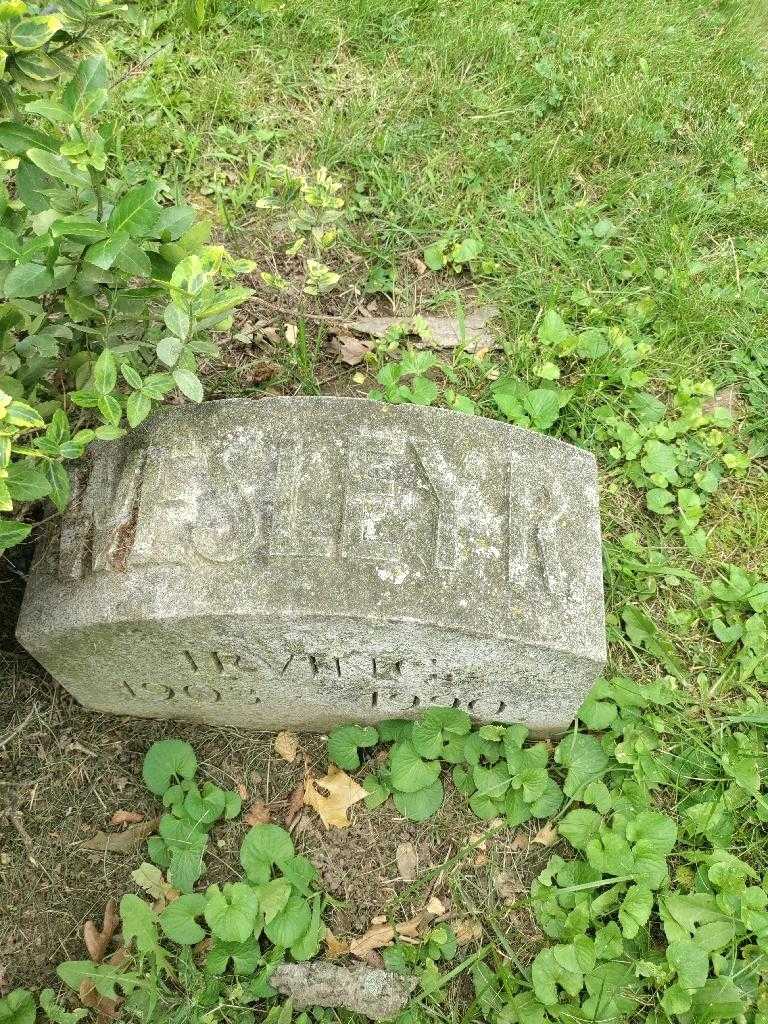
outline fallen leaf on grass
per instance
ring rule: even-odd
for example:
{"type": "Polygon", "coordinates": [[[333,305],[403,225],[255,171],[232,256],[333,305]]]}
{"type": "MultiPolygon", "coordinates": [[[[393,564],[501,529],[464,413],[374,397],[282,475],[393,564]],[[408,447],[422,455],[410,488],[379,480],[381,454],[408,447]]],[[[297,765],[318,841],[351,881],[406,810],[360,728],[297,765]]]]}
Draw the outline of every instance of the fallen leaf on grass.
{"type": "Polygon", "coordinates": [[[116,810],[110,820],[110,824],[115,825],[125,825],[137,823],[144,821],[145,815],[140,812],[136,812],[127,810],[116,810]]]}
{"type": "Polygon", "coordinates": [[[269,807],[262,801],[257,799],[253,801],[246,811],[243,816],[243,822],[250,827],[259,824],[268,824],[271,820],[271,813],[269,807]]]}
{"type": "Polygon", "coordinates": [[[305,781],[296,784],[289,798],[283,820],[285,827],[291,832],[299,822],[302,816],[304,805],[305,781]]]}
{"type": "MultiPolygon", "coordinates": [[[[452,349],[463,343],[467,351],[495,348],[495,342],[486,324],[499,314],[496,307],[489,306],[476,309],[465,316],[462,323],[456,317],[421,315],[413,318],[405,317],[366,317],[348,323],[347,327],[354,332],[377,338],[383,338],[393,326],[403,327],[415,335],[419,334],[414,321],[419,320],[419,328],[427,327],[428,337],[417,341],[416,345],[432,346],[442,349],[452,349]]],[[[363,357],[365,350],[352,362],[344,357],[345,344],[341,344],[342,360],[350,365],[356,365],[363,357]]],[[[345,345],[351,356],[356,356],[357,348],[345,345]]]]}
{"type": "Polygon", "coordinates": [[[131,876],[137,886],[146,892],[156,900],[162,900],[167,903],[177,899],[180,894],[165,878],[161,870],[156,866],[145,861],[139,868],[131,872],[131,876]]]}
{"type": "Polygon", "coordinates": [[[530,837],[527,833],[519,832],[512,841],[510,845],[510,849],[517,851],[525,851],[529,848],[531,841],[530,837]]]}
{"type": "Polygon", "coordinates": [[[454,925],[454,932],[458,946],[463,946],[468,944],[473,941],[481,941],[483,934],[482,926],[479,921],[471,918],[467,918],[459,921],[454,925]]]}
{"type": "Polygon", "coordinates": [[[374,950],[391,945],[395,937],[395,929],[387,923],[380,923],[374,925],[362,936],[352,941],[349,945],[349,952],[354,956],[360,959],[367,959],[367,954],[374,950]]]}
{"type": "Polygon", "coordinates": [[[100,852],[121,853],[131,853],[138,849],[145,840],[156,831],[159,823],[159,817],[129,826],[123,832],[108,834],[100,830],[92,837],[82,844],[83,849],[100,852]]]}
{"type": "Polygon", "coordinates": [[[354,366],[359,364],[369,352],[373,350],[373,342],[350,334],[338,334],[335,339],[335,345],[342,362],[350,366],[354,366]]]}
{"type": "Polygon", "coordinates": [[[287,731],[282,731],[277,734],[274,743],[274,749],[277,754],[288,763],[293,763],[296,757],[299,745],[299,738],[295,733],[287,731]]]}
{"type": "Polygon", "coordinates": [[[327,774],[318,780],[309,775],[305,780],[303,800],[305,804],[316,810],[326,828],[347,828],[350,823],[346,813],[351,806],[367,797],[367,791],[342,771],[331,766],[327,774]],[[318,787],[328,792],[327,796],[320,793],[318,787]]]}
{"type": "Polygon", "coordinates": [[[412,843],[401,843],[396,849],[396,861],[399,874],[402,879],[406,881],[412,881],[416,879],[417,875],[418,858],[416,850],[412,843]]]}
{"type": "Polygon", "coordinates": [[[115,900],[109,900],[105,908],[102,926],[99,930],[93,921],[86,921],[84,928],[84,942],[90,958],[95,963],[101,963],[105,957],[107,949],[120,923],[115,900]]]}
{"type": "Polygon", "coordinates": [[[432,896],[426,906],[420,910],[410,919],[395,926],[398,936],[406,941],[420,939],[433,920],[444,915],[447,910],[440,900],[432,896]]]}
{"type": "Polygon", "coordinates": [[[507,872],[499,872],[493,879],[494,888],[499,895],[504,899],[508,901],[515,901],[522,893],[526,891],[526,887],[519,878],[515,878],[507,872]]]}
{"type": "Polygon", "coordinates": [[[348,942],[337,938],[330,928],[326,927],[324,939],[326,946],[326,958],[331,960],[336,959],[347,954],[350,950],[350,946],[348,942]]]}
{"type": "Polygon", "coordinates": [[[555,844],[559,838],[556,826],[550,823],[546,823],[534,836],[531,841],[532,844],[538,844],[545,847],[549,847],[555,844]]]}

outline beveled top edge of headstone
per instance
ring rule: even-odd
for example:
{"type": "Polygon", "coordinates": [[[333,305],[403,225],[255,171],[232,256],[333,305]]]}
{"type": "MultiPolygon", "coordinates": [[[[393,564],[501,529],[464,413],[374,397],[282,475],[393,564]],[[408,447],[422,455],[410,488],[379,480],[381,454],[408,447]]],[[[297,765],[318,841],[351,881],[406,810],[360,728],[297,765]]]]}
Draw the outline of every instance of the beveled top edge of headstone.
{"type": "Polygon", "coordinates": [[[504,421],[462,411],[407,403],[395,404],[378,401],[362,397],[344,396],[296,396],[269,395],[255,398],[235,397],[208,400],[200,404],[186,403],[179,405],[159,405],[148,418],[128,435],[115,441],[99,442],[110,445],[138,436],[167,417],[196,415],[222,407],[239,407],[252,409],[265,403],[270,406],[314,406],[323,405],[340,409],[345,406],[351,409],[355,406],[376,415],[417,420],[436,419],[463,421],[506,437],[515,436],[535,440],[543,447],[571,456],[578,455],[596,467],[596,459],[593,453],[586,449],[557,437],[504,421]]]}

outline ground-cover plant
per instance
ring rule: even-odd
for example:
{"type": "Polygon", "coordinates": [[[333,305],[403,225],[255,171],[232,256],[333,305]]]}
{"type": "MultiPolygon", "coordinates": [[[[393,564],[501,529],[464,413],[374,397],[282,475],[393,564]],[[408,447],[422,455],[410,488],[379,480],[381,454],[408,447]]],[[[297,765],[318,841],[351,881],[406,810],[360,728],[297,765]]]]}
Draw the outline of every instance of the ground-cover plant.
{"type": "MultiPolygon", "coordinates": [[[[412,942],[398,941],[382,951],[387,968],[418,976],[420,985],[402,1023],[421,1020],[431,999],[438,1007],[448,975],[472,968],[478,1012],[492,1024],[585,1020],[649,1020],[694,1024],[718,1021],[764,1023],[764,988],[768,975],[768,878],[744,839],[767,821],[765,703],[752,697],[731,704],[713,733],[692,717],[680,734],[692,698],[671,676],[646,684],[616,675],[598,682],[581,710],[578,723],[557,744],[529,741],[523,726],[475,725],[457,708],[433,708],[414,721],[392,720],[373,727],[342,726],[328,737],[329,758],[344,770],[360,772],[373,808],[392,795],[398,812],[416,821],[439,813],[446,774],[490,830],[517,829],[532,817],[549,821],[548,832],[560,842],[531,888],[530,907],[546,941],[529,963],[497,964],[469,956],[453,969],[458,943],[450,922],[437,922],[412,942]]],[[[318,955],[325,930],[316,871],[283,828],[269,824],[252,826],[240,847],[241,878],[222,884],[199,887],[208,833],[219,820],[239,813],[239,797],[196,779],[197,765],[192,747],[178,739],[154,743],[144,760],[144,781],[168,808],[148,849],[153,862],[139,865],[132,878],[155,902],[129,892],[119,904],[125,950],[103,962],[67,961],[57,969],[61,980],[75,992],[87,981],[104,1000],[123,998],[126,1016],[159,1022],[186,1005],[202,1020],[251,1021],[254,1005],[277,997],[269,985],[270,972],[287,956],[300,961],[318,955]]],[[[34,1022],[35,998],[21,989],[0,1002],[0,1020],[34,1022]]],[[[715,588],[726,604],[763,593],[758,582],[732,571],[729,582],[715,588]]],[[[69,1020],[64,1009],[48,991],[40,996],[40,1006],[49,1020],[69,1020]]]]}
{"type": "Polygon", "coordinates": [[[120,132],[99,120],[108,98],[108,66],[101,52],[75,62],[69,54],[80,48],[91,21],[104,11],[100,4],[66,4],[53,15],[21,3],[9,5],[1,20],[9,55],[2,73],[3,95],[9,114],[0,124],[0,153],[5,171],[0,203],[0,359],[0,552],[26,538],[32,526],[18,517],[28,502],[48,497],[60,511],[70,499],[66,463],[80,457],[92,441],[115,439],[144,420],[154,405],[175,391],[198,403],[204,394],[197,372],[198,358],[217,354],[209,332],[227,328],[232,311],[250,292],[244,288],[219,286],[253,265],[232,259],[222,247],[210,244],[210,227],[197,221],[192,207],[162,204],[155,180],[138,183],[115,176],[114,155],[120,132]]]}

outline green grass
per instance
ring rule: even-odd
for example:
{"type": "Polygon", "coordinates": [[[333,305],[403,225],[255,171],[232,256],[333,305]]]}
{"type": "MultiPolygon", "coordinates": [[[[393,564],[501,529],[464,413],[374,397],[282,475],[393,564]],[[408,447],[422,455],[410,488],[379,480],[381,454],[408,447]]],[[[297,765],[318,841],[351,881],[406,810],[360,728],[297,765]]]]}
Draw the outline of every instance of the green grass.
{"type": "Polygon", "coordinates": [[[184,33],[178,17],[162,24],[144,48],[168,47],[123,85],[126,157],[162,166],[168,183],[185,193],[210,193],[246,246],[269,233],[269,220],[253,208],[275,162],[305,170],[324,165],[358,192],[362,208],[348,245],[366,261],[396,267],[405,291],[410,277],[407,256],[444,234],[477,235],[500,268],[481,284],[484,292],[500,304],[508,343],[529,331],[541,308],[554,306],[592,320],[620,322],[637,303],[653,321],[660,366],[684,359],[694,376],[726,374],[728,348],[762,336],[766,323],[758,285],[765,263],[766,82],[765,21],[740,4],[659,3],[471,2],[460,4],[371,0],[242,6],[218,0],[201,33],[184,33]],[[608,238],[595,237],[594,227],[611,221],[608,238]]]}

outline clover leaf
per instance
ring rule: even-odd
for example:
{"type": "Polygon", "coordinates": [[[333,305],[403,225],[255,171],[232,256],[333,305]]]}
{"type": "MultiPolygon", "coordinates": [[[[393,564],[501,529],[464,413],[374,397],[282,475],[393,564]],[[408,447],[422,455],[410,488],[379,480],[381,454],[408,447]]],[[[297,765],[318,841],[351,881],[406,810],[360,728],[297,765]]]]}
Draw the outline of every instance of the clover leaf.
{"type": "Polygon", "coordinates": [[[379,734],[375,728],[346,725],[332,731],[328,738],[327,749],[329,759],[339,767],[347,771],[356,771],[361,765],[358,749],[372,747],[378,742],[379,734]]]}

